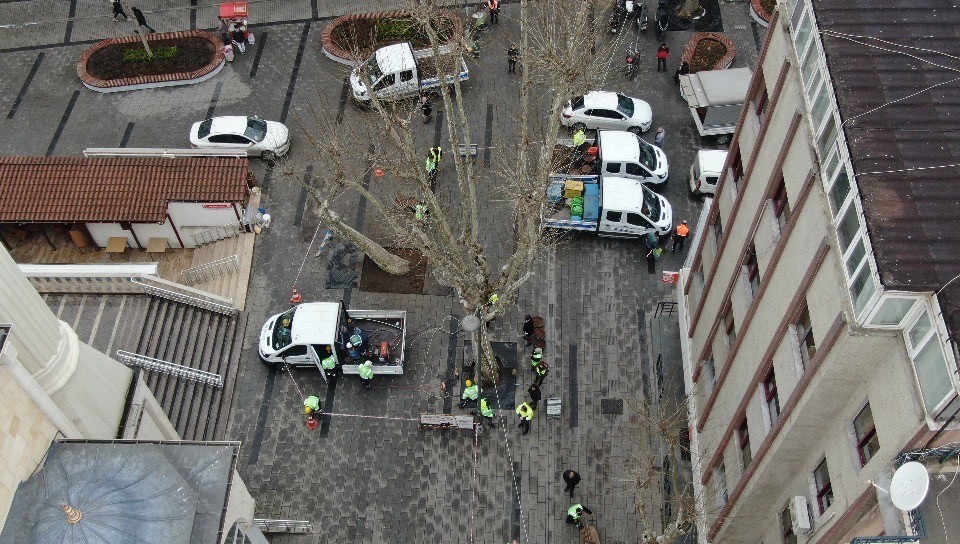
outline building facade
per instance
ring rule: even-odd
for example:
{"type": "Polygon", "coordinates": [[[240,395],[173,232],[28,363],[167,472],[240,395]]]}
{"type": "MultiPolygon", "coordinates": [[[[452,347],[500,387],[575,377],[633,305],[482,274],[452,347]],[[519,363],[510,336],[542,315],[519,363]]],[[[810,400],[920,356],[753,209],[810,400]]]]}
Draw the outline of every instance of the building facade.
{"type": "Polygon", "coordinates": [[[700,542],[868,542],[882,535],[914,543],[922,532],[935,543],[958,524],[941,516],[930,498],[912,512],[895,509],[888,493],[890,476],[905,460],[922,459],[934,475],[930,493],[943,491],[955,511],[956,491],[937,472],[956,473],[958,393],[955,304],[959,296],[960,249],[953,231],[960,222],[960,200],[955,189],[960,154],[953,115],[957,102],[939,87],[957,76],[941,54],[960,55],[952,30],[956,14],[915,24],[897,18],[910,8],[902,1],[787,0],[777,4],[715,197],[705,208],[677,287],[700,542]]]}

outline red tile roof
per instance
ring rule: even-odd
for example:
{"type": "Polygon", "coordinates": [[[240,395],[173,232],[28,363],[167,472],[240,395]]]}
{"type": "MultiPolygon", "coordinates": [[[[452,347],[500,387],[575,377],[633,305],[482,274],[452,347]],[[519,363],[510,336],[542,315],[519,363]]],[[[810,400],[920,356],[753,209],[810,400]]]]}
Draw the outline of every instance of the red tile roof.
{"type": "Polygon", "coordinates": [[[168,202],[246,202],[250,160],[234,158],[143,158],[25,157],[0,157],[0,222],[161,222],[165,219],[168,202]]]}

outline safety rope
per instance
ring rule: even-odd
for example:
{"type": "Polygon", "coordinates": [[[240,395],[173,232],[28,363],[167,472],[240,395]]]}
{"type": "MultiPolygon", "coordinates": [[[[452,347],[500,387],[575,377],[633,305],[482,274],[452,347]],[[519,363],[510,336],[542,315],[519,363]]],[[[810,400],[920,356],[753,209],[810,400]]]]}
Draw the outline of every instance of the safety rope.
{"type": "Polygon", "coordinates": [[[301,399],[301,401],[305,401],[306,397],[303,394],[296,380],[293,375],[289,364],[284,364],[283,367],[287,372],[291,379],[297,392],[301,399]]]}
{"type": "Polygon", "coordinates": [[[298,284],[300,276],[305,265],[305,263],[309,255],[311,249],[319,232],[321,225],[318,223],[317,227],[306,250],[305,250],[302,261],[295,278],[293,284],[294,288],[298,284]]]}
{"type": "MultiPolygon", "coordinates": [[[[513,478],[513,486],[517,504],[520,514],[520,523],[524,542],[530,542],[529,538],[519,486],[517,485],[518,476],[516,472],[511,443],[507,435],[505,417],[500,413],[501,424],[500,426],[502,436],[507,448],[508,457],[510,462],[510,467],[513,478]]],[[[498,389],[493,387],[497,400],[497,404],[502,412],[503,409],[498,389]]]]}

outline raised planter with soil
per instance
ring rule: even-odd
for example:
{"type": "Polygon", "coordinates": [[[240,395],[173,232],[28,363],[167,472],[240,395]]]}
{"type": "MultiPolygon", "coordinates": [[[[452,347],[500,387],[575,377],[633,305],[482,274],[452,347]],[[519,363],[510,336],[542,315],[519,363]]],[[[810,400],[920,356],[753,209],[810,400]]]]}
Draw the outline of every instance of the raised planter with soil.
{"type": "Polygon", "coordinates": [[[769,26],[769,22],[772,18],[773,13],[776,7],[776,0],[751,0],[751,16],[757,23],[765,28],[769,26]]]}
{"type": "MultiPolygon", "coordinates": [[[[331,59],[344,64],[353,65],[355,61],[367,59],[378,49],[393,44],[411,42],[415,49],[431,47],[429,38],[424,28],[412,18],[408,11],[390,11],[352,14],[340,17],[326,25],[322,33],[321,40],[324,53],[331,59]]],[[[464,27],[460,18],[454,13],[447,10],[441,10],[437,32],[442,45],[454,42],[464,35],[464,27]]]]}
{"type": "Polygon", "coordinates": [[[147,39],[154,56],[147,56],[139,36],[128,36],[101,41],[86,50],[77,63],[78,76],[86,87],[99,92],[111,92],[197,83],[215,75],[222,67],[225,61],[220,38],[203,30],[154,34],[148,35],[147,39]]]}
{"type": "Polygon", "coordinates": [[[736,48],[732,41],[724,35],[717,33],[696,33],[686,45],[681,60],[689,63],[691,73],[709,70],[729,68],[735,58],[736,48]]]}

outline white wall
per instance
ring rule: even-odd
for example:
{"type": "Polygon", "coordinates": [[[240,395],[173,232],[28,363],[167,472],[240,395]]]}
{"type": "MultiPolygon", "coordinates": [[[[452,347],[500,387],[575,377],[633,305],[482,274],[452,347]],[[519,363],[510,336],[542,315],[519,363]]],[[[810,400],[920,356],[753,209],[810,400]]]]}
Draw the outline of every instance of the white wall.
{"type": "Polygon", "coordinates": [[[162,224],[148,223],[133,223],[132,229],[143,246],[147,247],[151,238],[166,238],[168,241],[168,247],[175,248],[182,247],[172,226],[168,220],[162,224]]]}
{"type": "Polygon", "coordinates": [[[170,202],[168,208],[169,215],[178,229],[199,226],[219,226],[238,221],[237,209],[241,208],[240,204],[235,203],[215,202],[204,203],[170,202]],[[206,208],[203,206],[222,206],[230,205],[226,208],[206,208]]]}
{"type": "Polygon", "coordinates": [[[137,244],[132,234],[128,231],[123,230],[118,223],[87,223],[86,226],[95,244],[100,248],[105,248],[109,242],[109,238],[114,237],[124,237],[128,239],[128,247],[136,248],[137,244]]]}

